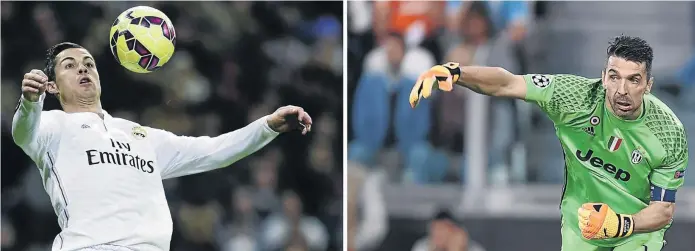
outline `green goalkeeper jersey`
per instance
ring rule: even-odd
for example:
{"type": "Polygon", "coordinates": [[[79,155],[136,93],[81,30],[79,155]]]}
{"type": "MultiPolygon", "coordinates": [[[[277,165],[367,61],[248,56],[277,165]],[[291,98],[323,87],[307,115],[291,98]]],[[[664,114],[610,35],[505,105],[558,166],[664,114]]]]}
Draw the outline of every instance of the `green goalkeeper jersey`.
{"type": "MultiPolygon", "coordinates": [[[[683,183],[684,175],[688,160],[686,136],[682,124],[670,109],[656,97],[650,94],[644,95],[643,113],[636,120],[624,120],[614,115],[605,105],[605,92],[600,79],[592,79],[571,75],[547,75],[533,74],[524,76],[527,86],[526,100],[537,104],[550,118],[553,122],[565,156],[565,182],[561,203],[562,223],[567,224],[580,236],[577,213],[583,203],[607,203],[616,213],[634,214],[647,207],[651,200],[651,189],[656,186],[663,191],[670,190],[674,193],[683,183]]],[[[616,246],[628,241],[631,237],[589,241],[592,245],[609,247],[616,246]]]]}

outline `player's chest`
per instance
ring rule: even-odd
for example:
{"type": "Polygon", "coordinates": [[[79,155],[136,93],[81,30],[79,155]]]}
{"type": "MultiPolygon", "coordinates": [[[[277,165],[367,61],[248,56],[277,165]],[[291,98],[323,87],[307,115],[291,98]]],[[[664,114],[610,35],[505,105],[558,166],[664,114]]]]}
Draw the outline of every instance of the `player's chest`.
{"type": "Polygon", "coordinates": [[[648,143],[650,135],[643,135],[640,131],[622,127],[611,123],[610,119],[604,117],[599,114],[588,114],[583,121],[579,120],[572,124],[558,128],[558,133],[563,142],[567,156],[573,158],[586,168],[593,170],[599,175],[625,182],[630,180],[646,178],[654,166],[655,154],[647,151],[648,143]]]}
{"type": "Polygon", "coordinates": [[[146,131],[141,127],[134,124],[120,122],[112,120],[105,120],[98,117],[80,116],[69,120],[65,127],[66,128],[64,136],[61,140],[61,145],[71,150],[84,151],[93,151],[100,152],[107,151],[116,154],[127,154],[154,157],[154,151],[150,142],[147,138],[146,131]]]}

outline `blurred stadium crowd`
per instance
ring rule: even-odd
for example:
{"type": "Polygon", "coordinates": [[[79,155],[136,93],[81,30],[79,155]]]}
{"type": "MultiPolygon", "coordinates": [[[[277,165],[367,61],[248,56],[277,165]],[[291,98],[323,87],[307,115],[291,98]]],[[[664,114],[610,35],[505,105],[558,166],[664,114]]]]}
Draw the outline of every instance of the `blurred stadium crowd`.
{"type": "Polygon", "coordinates": [[[695,121],[695,113],[684,109],[693,103],[689,97],[695,89],[691,87],[695,77],[695,27],[689,14],[695,4],[687,3],[644,8],[646,4],[623,7],[619,4],[604,3],[601,7],[577,3],[518,1],[448,1],[436,2],[412,1],[408,2],[380,1],[349,3],[348,66],[349,100],[349,159],[366,165],[385,167],[391,180],[421,184],[434,184],[465,181],[467,166],[467,140],[480,134],[485,138],[489,180],[494,183],[520,182],[563,183],[563,157],[559,148],[538,147],[558,144],[551,122],[536,108],[522,101],[491,98],[479,103],[470,103],[474,95],[464,88],[455,88],[455,92],[438,95],[412,111],[407,101],[412,85],[419,74],[433,65],[450,61],[478,65],[501,66],[516,74],[541,73],[562,73],[599,77],[605,58],[605,49],[610,39],[621,34],[642,36],[656,49],[654,67],[656,94],[672,107],[685,123],[695,121]],[[622,11],[615,15],[609,15],[610,10],[625,8],[646,15],[663,17],[663,24],[655,25],[622,11]],[[477,120],[487,120],[487,131],[465,132],[477,120]],[[669,40],[661,39],[666,32],[669,40]],[[471,104],[480,106],[472,110],[471,104]],[[539,144],[531,144],[531,139],[539,144]]]}
{"type": "MultiPolygon", "coordinates": [[[[468,218],[468,226],[482,227],[465,230],[461,224],[449,225],[458,235],[440,231],[441,222],[456,222],[447,216],[447,209],[454,209],[464,193],[461,183],[483,179],[483,184],[501,187],[528,188],[535,184],[554,184],[557,190],[545,189],[553,202],[544,203],[551,212],[556,212],[564,176],[563,155],[551,121],[536,107],[523,101],[485,97],[461,87],[421,102],[417,109],[411,109],[407,99],[418,74],[437,64],[453,61],[466,65],[500,66],[516,74],[542,73],[551,74],[571,74],[598,78],[604,66],[606,48],[610,39],[621,34],[640,36],[650,42],[655,51],[653,70],[655,77],[655,94],[671,107],[681,119],[689,134],[695,133],[695,114],[692,110],[695,76],[695,3],[641,3],[599,2],[493,1],[383,1],[375,2],[355,1],[348,3],[348,161],[348,240],[351,250],[426,250],[428,245],[436,242],[455,250],[558,250],[559,244],[531,237],[494,236],[499,230],[519,223],[499,215],[493,223],[488,218],[468,218]],[[469,164],[472,157],[485,160],[472,168],[469,164]],[[460,249],[460,238],[464,240],[467,248],[460,249]],[[477,169],[476,175],[470,179],[472,169],[477,169]]],[[[553,213],[525,225],[531,234],[559,223],[553,213]]],[[[512,201],[513,191],[503,190],[503,194],[483,195],[499,202],[512,201]]],[[[695,179],[686,180],[686,185],[695,185],[695,179]]],[[[690,150],[690,160],[695,159],[695,151],[690,150]]]]}
{"type": "MultiPolygon", "coordinates": [[[[227,168],[207,173],[164,181],[174,223],[172,250],[190,251],[221,250],[341,250],[342,174],[342,2],[31,2],[2,2],[2,250],[48,250],[59,229],[56,218],[42,184],[37,168],[11,140],[10,126],[15,105],[20,94],[20,82],[24,73],[32,69],[43,69],[45,50],[54,44],[65,41],[77,42],[90,50],[96,58],[103,89],[102,104],[111,114],[181,135],[198,136],[214,136],[237,129],[283,105],[303,106],[314,118],[314,130],[308,137],[292,134],[283,135],[265,149],[227,168]],[[177,31],[177,50],[171,61],[157,72],[149,74],[129,73],[115,61],[108,48],[108,30],[116,15],[135,5],[147,5],[160,9],[170,17],[177,31]]],[[[47,98],[45,109],[60,109],[56,98],[47,98]]]]}

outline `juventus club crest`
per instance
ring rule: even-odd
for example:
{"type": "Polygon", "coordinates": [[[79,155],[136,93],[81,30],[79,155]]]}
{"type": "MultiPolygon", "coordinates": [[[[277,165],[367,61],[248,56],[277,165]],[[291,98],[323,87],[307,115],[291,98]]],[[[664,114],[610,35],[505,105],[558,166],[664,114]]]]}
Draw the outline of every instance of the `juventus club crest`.
{"type": "Polygon", "coordinates": [[[638,149],[635,149],[631,154],[631,163],[634,164],[638,164],[642,161],[643,157],[641,153],[638,149]]]}
{"type": "Polygon", "coordinates": [[[620,147],[623,141],[624,140],[620,138],[615,136],[611,136],[608,142],[608,146],[607,144],[608,149],[610,152],[614,152],[618,150],[620,147]]]}

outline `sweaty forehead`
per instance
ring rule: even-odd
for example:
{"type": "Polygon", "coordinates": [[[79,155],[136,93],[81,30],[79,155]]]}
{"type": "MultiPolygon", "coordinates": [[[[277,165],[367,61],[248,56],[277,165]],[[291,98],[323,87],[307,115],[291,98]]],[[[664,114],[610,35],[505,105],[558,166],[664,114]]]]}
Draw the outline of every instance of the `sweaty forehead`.
{"type": "Polygon", "coordinates": [[[627,60],[623,58],[619,57],[611,56],[608,60],[607,66],[608,70],[613,70],[617,71],[620,75],[632,75],[636,73],[646,73],[646,64],[643,62],[641,63],[627,60]]]}
{"type": "Polygon", "coordinates": [[[59,62],[65,58],[70,57],[76,59],[81,59],[88,56],[88,57],[92,57],[92,56],[86,49],[82,48],[72,48],[61,51],[59,54],[56,55],[56,61],[58,61],[59,62]]]}

